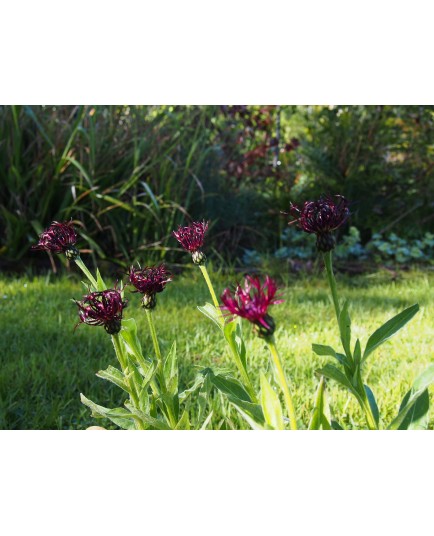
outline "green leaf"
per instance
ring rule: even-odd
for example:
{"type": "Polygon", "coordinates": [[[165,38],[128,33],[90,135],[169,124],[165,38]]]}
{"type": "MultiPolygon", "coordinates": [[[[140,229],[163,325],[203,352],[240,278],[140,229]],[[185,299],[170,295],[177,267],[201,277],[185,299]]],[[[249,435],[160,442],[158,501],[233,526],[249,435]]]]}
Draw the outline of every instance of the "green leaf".
{"type": "Polygon", "coordinates": [[[399,429],[401,425],[405,422],[406,417],[416,404],[418,400],[432,383],[434,383],[434,364],[431,364],[417,377],[409,393],[406,394],[401,405],[398,415],[387,428],[394,430],[399,429]]]}
{"type": "Polygon", "coordinates": [[[191,428],[189,418],[188,403],[187,406],[184,410],[182,415],[175,428],[175,430],[190,430],[191,428]]]}
{"type": "Polygon", "coordinates": [[[312,349],[315,354],[322,356],[331,356],[338,360],[337,361],[343,365],[351,366],[351,364],[345,355],[337,352],[330,346],[317,344],[312,344],[312,349]]]}
{"type": "Polygon", "coordinates": [[[318,370],[317,373],[334,380],[340,384],[343,387],[349,390],[358,400],[361,405],[363,405],[363,400],[360,395],[345,375],[345,374],[338,369],[334,365],[328,364],[326,366],[318,370]]]}
{"type": "Polygon", "coordinates": [[[234,404],[235,408],[244,419],[251,427],[254,430],[263,430],[266,428],[259,422],[258,422],[247,413],[245,412],[240,408],[234,404]]]}
{"type": "Polygon", "coordinates": [[[375,397],[372,391],[369,386],[365,385],[364,384],[364,388],[367,398],[369,404],[373,415],[376,422],[378,428],[379,420],[379,412],[375,397]]]}
{"type": "Polygon", "coordinates": [[[164,363],[164,375],[168,392],[174,395],[178,393],[178,367],[176,349],[176,341],[174,341],[168,353],[164,363]]]}
{"type": "Polygon", "coordinates": [[[121,371],[116,368],[110,365],[106,370],[100,370],[96,375],[96,376],[107,380],[116,385],[128,393],[130,393],[129,389],[125,383],[124,376],[121,371]]]}
{"type": "Polygon", "coordinates": [[[315,400],[315,404],[310,421],[308,429],[311,430],[319,430],[321,426],[325,429],[331,429],[330,424],[324,412],[325,408],[325,384],[324,377],[321,377],[316,394],[315,400]]]}
{"type": "Polygon", "coordinates": [[[357,367],[361,362],[361,347],[359,339],[357,339],[355,344],[353,356],[355,365],[357,367]]]}
{"type": "Polygon", "coordinates": [[[92,416],[103,417],[108,419],[118,426],[123,429],[134,429],[134,419],[131,413],[127,410],[123,408],[116,408],[112,409],[101,406],[96,404],[92,401],[88,399],[82,394],[80,394],[81,402],[92,410],[92,416]]]}
{"type": "Polygon", "coordinates": [[[363,361],[379,346],[391,337],[411,320],[415,314],[419,311],[419,305],[415,304],[406,309],[385,323],[371,335],[367,343],[363,356],[363,361]]]}
{"type": "Polygon", "coordinates": [[[331,420],[331,428],[334,430],[344,430],[344,428],[335,420],[331,420]]]}
{"type": "Polygon", "coordinates": [[[107,289],[107,287],[104,281],[101,276],[99,269],[97,268],[96,272],[97,276],[97,290],[99,291],[103,291],[107,289]]]}
{"type": "Polygon", "coordinates": [[[125,405],[130,411],[134,415],[150,426],[159,430],[168,430],[171,428],[167,424],[159,419],[155,418],[150,415],[145,413],[138,409],[128,402],[126,402],[125,405]]]}
{"type": "Polygon", "coordinates": [[[206,418],[200,429],[201,430],[205,430],[210,422],[213,415],[213,409],[206,418]]]}
{"type": "Polygon", "coordinates": [[[221,314],[214,305],[210,304],[211,303],[207,303],[203,306],[197,306],[198,310],[207,317],[215,323],[219,328],[223,330],[224,323],[223,325],[223,323],[221,314]]]}
{"type": "Polygon", "coordinates": [[[348,311],[348,301],[345,301],[344,305],[340,313],[339,318],[339,325],[342,344],[345,351],[347,357],[351,359],[352,355],[351,354],[351,320],[348,311]]]}
{"type": "Polygon", "coordinates": [[[261,372],[260,376],[261,392],[261,405],[266,423],[274,429],[279,430],[283,430],[285,429],[284,425],[282,407],[278,396],[271,386],[264,374],[261,372]]]}
{"type": "MultiPolygon", "coordinates": [[[[137,326],[136,322],[134,318],[122,320],[122,328],[120,332],[121,337],[125,341],[127,350],[132,356],[136,358],[137,362],[141,364],[148,361],[144,357],[142,351],[141,344],[137,334],[137,326]]],[[[151,364],[149,361],[149,366],[151,364]]],[[[147,371],[142,371],[145,373],[147,371]]]]}
{"type": "Polygon", "coordinates": [[[245,370],[247,370],[246,349],[243,337],[242,330],[241,318],[237,318],[234,322],[236,326],[234,337],[234,341],[236,345],[237,352],[245,370]]]}
{"type": "Polygon", "coordinates": [[[210,380],[218,390],[225,394],[247,402],[251,402],[251,398],[240,382],[234,378],[219,376],[221,375],[211,375],[210,380]]]}
{"type": "MultiPolygon", "coordinates": [[[[412,408],[408,411],[406,416],[398,428],[400,430],[427,430],[429,423],[429,411],[430,403],[428,390],[426,389],[417,399],[412,408]]],[[[411,390],[409,390],[403,399],[400,408],[400,412],[406,406],[411,395],[411,390]]]]}
{"type": "Polygon", "coordinates": [[[335,358],[336,358],[336,353],[334,349],[330,346],[318,344],[312,344],[312,349],[315,354],[322,356],[331,356],[335,358]]]}
{"type": "Polygon", "coordinates": [[[247,402],[240,399],[232,396],[228,396],[228,400],[238,409],[240,409],[245,413],[251,417],[254,421],[261,424],[261,425],[265,424],[265,420],[262,408],[259,404],[256,404],[251,402],[247,402]]]}

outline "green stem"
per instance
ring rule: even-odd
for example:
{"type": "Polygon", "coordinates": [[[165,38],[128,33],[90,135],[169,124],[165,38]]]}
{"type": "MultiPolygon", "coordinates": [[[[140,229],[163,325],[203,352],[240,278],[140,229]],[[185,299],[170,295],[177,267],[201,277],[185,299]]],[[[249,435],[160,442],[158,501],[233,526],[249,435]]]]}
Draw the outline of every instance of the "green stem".
{"type": "Polygon", "coordinates": [[[201,271],[209,290],[213,303],[216,308],[220,313],[222,320],[223,318],[220,307],[219,302],[216,295],[211,281],[206,267],[203,263],[203,265],[199,265],[199,267],[201,271]]]}
{"type": "Polygon", "coordinates": [[[233,357],[237,367],[244,382],[244,384],[252,400],[252,402],[257,403],[258,401],[257,397],[249,376],[242,362],[234,345],[231,341],[227,339],[233,357]]]}
{"type": "Polygon", "coordinates": [[[362,403],[361,406],[363,411],[364,411],[369,430],[378,430],[378,427],[375,419],[370,406],[369,401],[365,398],[362,403]]]}
{"type": "Polygon", "coordinates": [[[149,326],[155,352],[157,358],[158,366],[161,367],[162,365],[162,357],[160,348],[153,320],[151,311],[147,309],[145,309],[146,314],[149,326]]]}
{"type": "Polygon", "coordinates": [[[297,430],[297,422],[293,403],[291,394],[289,388],[282,365],[277,350],[275,343],[274,337],[268,337],[265,339],[270,351],[273,364],[274,364],[277,378],[277,380],[283,392],[286,405],[290,422],[290,426],[292,430],[297,430]]]}
{"type": "Polygon", "coordinates": [[[331,292],[336,315],[338,321],[339,323],[340,312],[339,301],[337,291],[337,287],[332,265],[332,252],[330,251],[322,254],[323,256],[326,268],[328,282],[330,287],[331,292]]]}
{"type": "MultiPolygon", "coordinates": [[[[155,352],[157,359],[157,373],[161,388],[163,393],[167,393],[167,388],[164,375],[162,354],[160,348],[151,311],[149,309],[145,309],[146,314],[152,339],[155,352]]],[[[167,411],[169,420],[172,427],[175,428],[177,421],[172,411],[171,407],[167,404],[165,404],[167,411]]]]}
{"type": "Polygon", "coordinates": [[[79,267],[86,276],[96,291],[98,290],[98,287],[97,282],[88,269],[85,265],[80,256],[74,259],[76,264],[79,267]]]}
{"type": "MultiPolygon", "coordinates": [[[[130,399],[133,405],[138,409],[140,409],[139,405],[139,401],[136,389],[135,383],[132,384],[128,375],[128,370],[127,357],[125,353],[122,341],[120,339],[118,334],[114,334],[116,335],[112,335],[112,340],[115,350],[116,355],[121,366],[124,377],[127,384],[129,388],[130,395],[130,399]]],[[[143,422],[139,419],[135,418],[134,421],[136,425],[137,429],[144,430],[145,428],[143,422]]]]}
{"type": "MultiPolygon", "coordinates": [[[[237,351],[234,347],[232,343],[227,339],[234,359],[237,367],[253,402],[257,404],[257,397],[246,369],[240,359],[237,351]]],[[[219,316],[223,327],[224,325],[224,318],[222,313],[220,307],[217,297],[206,267],[204,264],[198,266],[201,271],[209,290],[214,305],[219,312],[219,316]]]]}

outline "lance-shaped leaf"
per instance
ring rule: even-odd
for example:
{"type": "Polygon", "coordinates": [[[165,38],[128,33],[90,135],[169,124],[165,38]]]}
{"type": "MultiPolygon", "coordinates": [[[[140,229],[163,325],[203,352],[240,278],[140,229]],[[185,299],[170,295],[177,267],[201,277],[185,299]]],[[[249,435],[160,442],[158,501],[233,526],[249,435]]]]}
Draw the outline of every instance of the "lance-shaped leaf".
{"type": "Polygon", "coordinates": [[[265,420],[268,425],[274,429],[279,430],[283,430],[285,429],[284,425],[282,407],[278,396],[262,372],[260,376],[261,392],[260,400],[265,420]]]}
{"type": "Polygon", "coordinates": [[[176,341],[174,341],[166,358],[164,364],[164,375],[166,383],[166,387],[169,393],[173,395],[178,394],[178,368],[176,346],[176,341]]]}
{"type": "Polygon", "coordinates": [[[348,311],[348,301],[346,301],[340,313],[339,318],[339,326],[341,339],[343,347],[346,355],[350,360],[352,356],[351,353],[351,320],[348,311]]]}
{"type": "Polygon", "coordinates": [[[318,370],[317,373],[326,377],[334,380],[340,384],[343,387],[349,390],[357,399],[362,406],[364,401],[364,400],[350,381],[345,375],[345,374],[333,365],[327,364],[323,368],[318,370]]]}
{"type": "Polygon", "coordinates": [[[143,412],[136,408],[130,403],[126,402],[125,405],[130,412],[148,425],[153,427],[159,430],[169,430],[170,428],[166,423],[143,412]]]}
{"type": "Polygon", "coordinates": [[[221,329],[223,329],[224,324],[221,313],[215,306],[209,303],[207,303],[203,306],[197,306],[198,310],[212,321],[221,329]]]}
{"type": "MultiPolygon", "coordinates": [[[[406,416],[398,428],[400,430],[427,430],[429,423],[429,411],[430,403],[428,389],[426,389],[417,399],[412,408],[408,411],[406,416]]],[[[400,408],[400,412],[406,405],[411,395],[411,390],[409,390],[403,399],[400,408]]]]}
{"type": "Polygon", "coordinates": [[[220,376],[212,374],[211,377],[211,381],[218,390],[227,395],[246,402],[251,402],[251,398],[240,382],[234,378],[220,376]]]}
{"type": "Polygon", "coordinates": [[[312,344],[312,349],[315,354],[322,356],[331,356],[338,360],[338,362],[351,368],[351,363],[347,357],[343,354],[337,352],[331,347],[327,345],[312,344]]]}
{"type": "Polygon", "coordinates": [[[368,385],[364,385],[364,388],[369,405],[371,409],[372,414],[374,418],[378,429],[379,419],[379,410],[376,402],[375,397],[372,391],[368,385]]]}
{"type": "Polygon", "coordinates": [[[126,345],[127,351],[133,356],[142,367],[146,365],[146,370],[143,371],[145,374],[150,364],[145,359],[143,355],[140,341],[137,334],[137,326],[136,322],[134,318],[130,318],[122,321],[122,328],[120,334],[126,345]]]}
{"type": "Polygon", "coordinates": [[[134,429],[134,418],[130,411],[124,408],[116,408],[112,409],[101,406],[96,404],[92,401],[88,399],[82,394],[80,394],[81,402],[92,410],[92,415],[96,417],[103,417],[108,419],[118,426],[123,429],[134,429]]]}
{"type": "Polygon", "coordinates": [[[401,405],[398,415],[387,428],[394,430],[399,429],[400,427],[405,421],[409,413],[414,407],[421,396],[426,396],[424,394],[427,389],[434,381],[434,364],[431,364],[417,377],[409,393],[406,394],[401,405]]]}
{"type": "Polygon", "coordinates": [[[389,320],[373,333],[368,340],[363,356],[363,361],[379,346],[391,337],[404,326],[408,323],[419,310],[419,305],[416,304],[409,307],[389,320]]]}
{"type": "Polygon", "coordinates": [[[116,368],[110,365],[106,370],[101,370],[95,375],[101,378],[105,379],[116,385],[128,393],[130,393],[130,389],[125,382],[124,376],[121,371],[116,368]]]}
{"type": "Polygon", "coordinates": [[[325,414],[325,384],[324,377],[322,376],[319,383],[315,398],[315,406],[313,410],[311,418],[308,429],[311,430],[318,430],[322,427],[323,429],[330,430],[331,426],[325,414]]]}

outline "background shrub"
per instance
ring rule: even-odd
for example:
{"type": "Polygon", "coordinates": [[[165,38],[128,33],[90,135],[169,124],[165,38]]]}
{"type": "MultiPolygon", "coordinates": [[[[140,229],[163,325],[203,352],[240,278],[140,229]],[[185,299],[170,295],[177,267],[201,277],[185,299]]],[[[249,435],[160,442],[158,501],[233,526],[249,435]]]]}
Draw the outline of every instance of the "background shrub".
{"type": "Polygon", "coordinates": [[[343,229],[344,243],[354,257],[367,253],[362,249],[373,236],[369,250],[379,258],[390,255],[381,240],[390,242],[396,261],[426,259],[433,253],[422,237],[432,229],[434,192],[433,143],[434,106],[229,106],[0,106],[0,262],[4,269],[17,269],[30,263],[46,263],[46,258],[29,254],[29,248],[39,232],[53,220],[75,219],[83,240],[84,252],[122,267],[138,258],[156,261],[164,258],[175,263],[180,252],[171,236],[172,229],[189,219],[208,218],[212,223],[209,245],[219,260],[235,263],[251,250],[284,258],[290,254],[302,260],[311,254],[300,244],[287,245],[291,232],[287,227],[289,203],[317,197],[323,193],[341,193],[352,201],[350,223],[356,230],[343,229]],[[419,240],[408,248],[392,238],[392,232],[402,240],[419,240]]]}

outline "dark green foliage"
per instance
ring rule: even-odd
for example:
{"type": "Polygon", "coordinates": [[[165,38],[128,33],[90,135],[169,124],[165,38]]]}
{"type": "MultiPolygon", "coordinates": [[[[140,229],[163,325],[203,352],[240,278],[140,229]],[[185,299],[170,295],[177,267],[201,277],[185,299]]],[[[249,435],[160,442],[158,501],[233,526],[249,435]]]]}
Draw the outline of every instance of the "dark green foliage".
{"type": "MultiPolygon", "coordinates": [[[[82,251],[123,267],[138,258],[177,261],[182,255],[170,231],[191,218],[212,220],[206,248],[220,259],[233,261],[248,248],[270,253],[286,246],[282,231],[287,227],[289,203],[317,198],[322,193],[341,193],[351,201],[351,224],[359,229],[363,246],[375,232],[388,236],[394,231],[403,239],[421,236],[432,227],[434,107],[429,106],[60,106],[0,106],[0,263],[15,270],[29,261],[48,267],[47,256],[28,252],[40,232],[53,220],[73,219],[77,223],[82,251]]],[[[409,259],[414,260],[423,249],[416,244],[410,250],[409,259]]],[[[400,250],[398,261],[407,253],[400,250]]]]}

